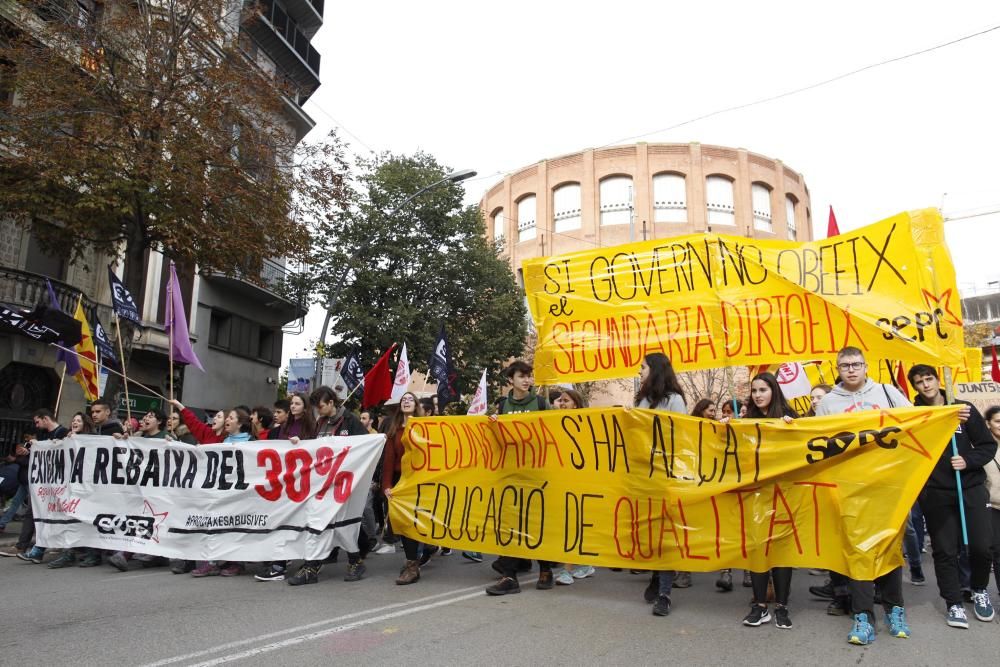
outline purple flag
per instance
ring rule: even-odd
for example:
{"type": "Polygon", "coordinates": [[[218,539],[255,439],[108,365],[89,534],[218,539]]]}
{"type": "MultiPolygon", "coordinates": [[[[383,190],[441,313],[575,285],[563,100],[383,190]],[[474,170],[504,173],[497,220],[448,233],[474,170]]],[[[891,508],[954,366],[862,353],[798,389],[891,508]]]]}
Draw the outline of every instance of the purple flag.
{"type": "MultiPolygon", "coordinates": [[[[65,370],[68,375],[73,376],[80,372],[80,366],[76,355],[57,348],[56,360],[65,362],[65,370]]],[[[50,281],[46,279],[47,288],[51,304],[50,308],[56,311],[62,312],[56,295],[50,281]]],[[[68,347],[61,339],[58,344],[64,347],[68,347]]]]}
{"type": "Polygon", "coordinates": [[[191,345],[182,296],[175,268],[174,262],[170,261],[170,277],[167,289],[167,307],[168,311],[165,326],[168,334],[172,334],[171,354],[174,360],[192,365],[204,372],[204,368],[191,345]]]}

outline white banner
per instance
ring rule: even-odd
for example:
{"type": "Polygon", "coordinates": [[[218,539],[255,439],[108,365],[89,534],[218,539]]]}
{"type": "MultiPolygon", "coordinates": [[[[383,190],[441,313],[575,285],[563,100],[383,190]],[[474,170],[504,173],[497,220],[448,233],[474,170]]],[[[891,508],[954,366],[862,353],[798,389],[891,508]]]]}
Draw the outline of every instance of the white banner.
{"type": "Polygon", "coordinates": [[[59,441],[35,442],[31,449],[29,480],[38,545],[57,548],[90,547],[186,559],[258,561],[325,558],[335,546],[355,552],[361,517],[375,467],[383,452],[383,434],[345,437],[329,437],[292,444],[287,441],[257,441],[228,445],[191,446],[146,438],[119,440],[106,436],[78,435],[59,441]]]}

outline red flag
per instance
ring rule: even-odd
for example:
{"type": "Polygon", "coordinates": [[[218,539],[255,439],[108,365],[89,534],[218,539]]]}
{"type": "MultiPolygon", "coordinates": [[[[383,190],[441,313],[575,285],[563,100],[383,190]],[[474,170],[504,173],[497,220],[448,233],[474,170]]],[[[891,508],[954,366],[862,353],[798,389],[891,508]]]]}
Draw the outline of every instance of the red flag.
{"type": "Polygon", "coordinates": [[[991,345],[992,361],[991,376],[994,382],[1000,382],[1000,363],[998,363],[998,359],[996,350],[995,345],[991,345]]]}
{"type": "Polygon", "coordinates": [[[393,378],[389,368],[389,356],[396,346],[394,342],[365,376],[364,391],[362,402],[362,408],[372,407],[392,396],[393,378]]]}
{"type": "Polygon", "coordinates": [[[899,362],[897,369],[897,373],[896,382],[901,392],[905,395],[908,400],[910,399],[910,393],[908,387],[908,383],[906,375],[904,371],[904,367],[902,362],[899,362]]]}
{"type": "Polygon", "coordinates": [[[838,236],[840,232],[834,213],[831,205],[829,209],[828,225],[827,234],[827,238],[838,236]]]}

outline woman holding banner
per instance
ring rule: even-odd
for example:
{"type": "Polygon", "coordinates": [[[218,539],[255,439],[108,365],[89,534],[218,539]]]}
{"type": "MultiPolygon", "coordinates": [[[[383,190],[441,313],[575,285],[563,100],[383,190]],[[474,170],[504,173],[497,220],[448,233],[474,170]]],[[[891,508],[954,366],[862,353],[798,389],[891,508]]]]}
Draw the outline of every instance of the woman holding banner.
{"type": "MultiPolygon", "coordinates": [[[[776,606],[774,616],[776,628],[789,629],[793,626],[787,608],[792,576],[792,567],[777,567],[763,573],[751,572],[751,579],[754,596],[750,611],[743,620],[744,625],[756,627],[768,622],[771,618],[767,604],[768,584],[773,581],[776,606]]],[[[746,412],[746,419],[782,419],[785,423],[789,423],[798,416],[788,403],[782,393],[776,377],[772,373],[766,372],[755,375],[751,381],[751,400],[746,412]]]]}
{"type": "MultiPolygon", "coordinates": [[[[646,356],[642,363],[640,373],[640,387],[636,397],[636,408],[659,410],[687,414],[684,394],[668,356],[661,353],[654,353],[646,356]]],[[[653,574],[644,594],[645,601],[654,603],[653,614],[659,616],[669,615],[671,608],[670,595],[675,575],[673,570],[653,574]]]]}
{"type": "MultiPolygon", "coordinates": [[[[559,585],[572,585],[576,579],[583,579],[594,575],[596,571],[594,567],[589,565],[574,566],[564,563],[558,572],[554,573],[554,582],[559,585]]],[[[573,389],[559,387],[555,391],[555,396],[552,400],[552,404],[555,409],[578,409],[587,407],[586,403],[580,393],[573,389]]]]}
{"type": "MultiPolygon", "coordinates": [[[[383,457],[381,486],[385,497],[391,501],[391,491],[401,476],[401,461],[404,451],[402,438],[408,418],[424,416],[415,394],[407,391],[399,398],[399,408],[395,413],[387,417],[390,421],[386,431],[386,440],[383,457]]],[[[396,585],[407,585],[417,582],[420,577],[419,549],[421,544],[414,539],[404,536],[400,536],[404,549],[406,562],[396,581],[396,585]]]]}

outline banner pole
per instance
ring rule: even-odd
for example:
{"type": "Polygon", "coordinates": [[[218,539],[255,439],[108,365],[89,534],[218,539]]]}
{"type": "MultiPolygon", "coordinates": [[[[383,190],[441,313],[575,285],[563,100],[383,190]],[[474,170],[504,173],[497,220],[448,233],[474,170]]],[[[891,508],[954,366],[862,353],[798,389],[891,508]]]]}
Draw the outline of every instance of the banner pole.
{"type": "Polygon", "coordinates": [[[122,342],[122,338],[120,326],[120,318],[116,311],[115,318],[116,334],[122,371],[121,376],[123,379],[127,417],[130,428],[131,426],[131,407],[128,386],[127,370],[126,365],[122,342]]]}
{"type": "MultiPolygon", "coordinates": [[[[955,469],[957,496],[962,532],[963,545],[968,546],[968,533],[962,484],[961,471],[955,469]]],[[[950,367],[946,366],[944,370],[946,404],[951,405],[954,401],[954,393],[952,379],[952,372],[950,367]]],[[[959,457],[956,437],[953,431],[951,440],[952,457],[959,457]]]]}

